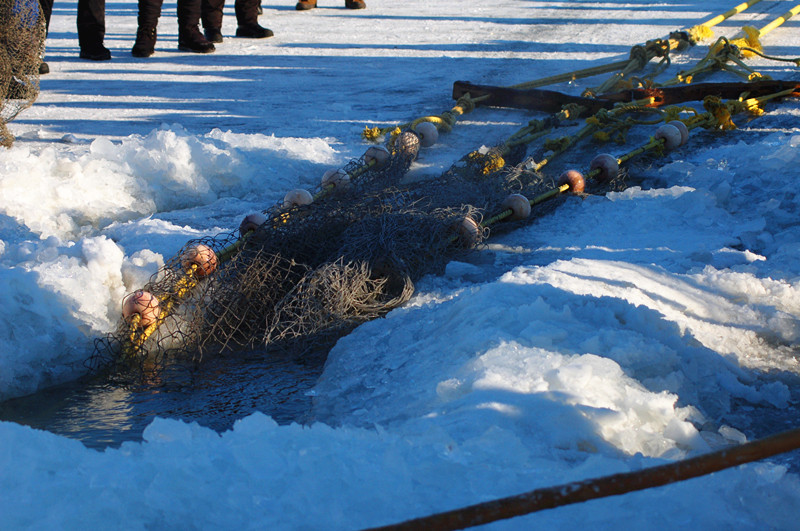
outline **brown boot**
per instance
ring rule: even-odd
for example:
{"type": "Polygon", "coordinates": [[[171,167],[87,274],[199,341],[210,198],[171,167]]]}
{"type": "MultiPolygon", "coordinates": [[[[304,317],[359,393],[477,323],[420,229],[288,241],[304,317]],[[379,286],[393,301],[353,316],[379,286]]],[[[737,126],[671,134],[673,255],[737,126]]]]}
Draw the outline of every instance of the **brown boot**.
{"type": "Polygon", "coordinates": [[[308,10],[312,9],[316,7],[316,0],[299,0],[295,6],[296,10],[308,10]]]}
{"type": "Polygon", "coordinates": [[[345,7],[349,9],[362,9],[366,8],[366,5],[364,1],[358,0],[345,0],[345,7]]]}

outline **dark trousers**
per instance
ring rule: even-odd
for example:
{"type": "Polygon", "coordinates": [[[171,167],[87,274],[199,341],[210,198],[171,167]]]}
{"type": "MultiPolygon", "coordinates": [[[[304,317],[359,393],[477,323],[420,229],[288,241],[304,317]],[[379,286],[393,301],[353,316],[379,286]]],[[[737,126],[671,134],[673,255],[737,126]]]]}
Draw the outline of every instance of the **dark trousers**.
{"type": "MultiPolygon", "coordinates": [[[[223,11],[225,0],[202,0],[202,22],[204,28],[213,28],[220,29],[222,25],[223,11]]],[[[235,0],[235,12],[238,26],[254,25],[258,23],[258,8],[260,4],[260,0],[235,0]]]]}
{"type": "MultiPolygon", "coordinates": [[[[201,10],[201,0],[178,0],[177,5],[177,13],[179,29],[179,34],[190,28],[198,26],[200,20],[201,10]]],[[[138,0],[138,22],[139,28],[156,28],[161,11],[163,0],[138,0]]]]}
{"type": "MultiPolygon", "coordinates": [[[[91,52],[97,50],[103,43],[105,32],[105,0],[78,0],[77,19],[77,27],[80,49],[91,52]]],[[[46,26],[48,30],[53,8],[54,0],[40,0],[40,5],[45,18],[46,26]]]]}

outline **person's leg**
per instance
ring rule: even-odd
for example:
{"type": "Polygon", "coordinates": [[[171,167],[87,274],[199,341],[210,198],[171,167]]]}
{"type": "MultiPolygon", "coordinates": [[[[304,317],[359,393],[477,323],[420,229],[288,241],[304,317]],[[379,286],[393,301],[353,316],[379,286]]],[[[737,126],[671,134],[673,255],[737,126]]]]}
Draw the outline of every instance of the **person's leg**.
{"type": "Polygon", "coordinates": [[[236,0],[235,5],[235,11],[238,25],[236,33],[236,37],[255,38],[265,38],[273,36],[272,31],[259,25],[258,20],[258,9],[260,5],[260,0],[236,0]]]}
{"type": "Polygon", "coordinates": [[[201,18],[206,38],[212,42],[218,43],[223,41],[221,29],[222,27],[223,11],[225,0],[201,0],[201,18]]]}
{"type": "Polygon", "coordinates": [[[179,49],[197,53],[210,53],[215,51],[214,45],[201,34],[199,28],[202,6],[202,0],[178,0],[177,9],[179,32],[179,49]]]}
{"type": "Polygon", "coordinates": [[[133,56],[140,57],[148,57],[153,55],[157,36],[156,28],[161,12],[163,0],[138,0],[138,27],[136,41],[131,52],[133,56]]]}
{"type": "Polygon", "coordinates": [[[45,20],[46,30],[49,33],[49,26],[52,13],[53,6],[54,0],[38,0],[45,20]]]}
{"type": "MultiPolygon", "coordinates": [[[[53,5],[53,0],[39,0],[40,7],[45,21],[46,35],[49,31],[49,25],[52,13],[53,5]]],[[[46,74],[50,72],[49,65],[44,60],[43,56],[39,68],[39,74],[42,75],[46,74]]]]}
{"type": "Polygon", "coordinates": [[[110,52],[103,44],[105,32],[105,0],[78,0],[77,27],[79,44],[81,52],[80,57],[95,60],[106,60],[111,58],[110,52]]]}

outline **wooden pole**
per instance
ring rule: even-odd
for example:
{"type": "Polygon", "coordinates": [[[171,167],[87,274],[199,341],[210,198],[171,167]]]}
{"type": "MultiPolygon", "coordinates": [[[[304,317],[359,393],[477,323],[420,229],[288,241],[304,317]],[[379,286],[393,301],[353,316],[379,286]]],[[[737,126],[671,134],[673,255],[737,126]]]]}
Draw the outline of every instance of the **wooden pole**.
{"type": "Polygon", "coordinates": [[[542,510],[656,487],[705,475],[800,448],[800,427],[782,433],[727,449],[668,464],[628,473],[624,473],[552,487],[539,489],[518,495],[491,501],[383,527],[371,528],[383,531],[416,530],[437,531],[461,529],[519,516],[542,510]]]}

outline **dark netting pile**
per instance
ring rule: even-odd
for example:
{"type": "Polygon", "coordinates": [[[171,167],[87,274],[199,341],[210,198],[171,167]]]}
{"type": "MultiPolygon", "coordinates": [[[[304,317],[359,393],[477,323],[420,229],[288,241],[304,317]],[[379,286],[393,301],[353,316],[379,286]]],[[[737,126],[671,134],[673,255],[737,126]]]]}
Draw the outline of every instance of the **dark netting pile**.
{"type": "MultiPolygon", "coordinates": [[[[290,192],[283,204],[277,205],[263,214],[246,217],[239,232],[190,242],[138,291],[123,301],[123,315],[116,332],[98,341],[90,365],[92,369],[111,368],[134,375],[147,375],[178,366],[192,369],[210,356],[253,350],[297,356],[326,349],[360,323],[379,317],[410,299],[415,282],[426,274],[443,272],[446,263],[480,244],[491,230],[481,224],[486,217],[504,210],[503,201],[513,192],[532,198],[555,187],[554,180],[509,163],[524,157],[524,148],[504,155],[507,169],[486,174],[493,153],[469,155],[438,178],[405,185],[402,181],[419,148],[419,138],[410,131],[398,136],[390,152],[376,147],[338,172],[314,194],[305,191],[306,200],[295,200],[290,192]],[[378,163],[374,152],[385,153],[386,161],[378,163]]],[[[555,208],[555,201],[536,205],[535,217],[555,208]]],[[[513,221],[492,226],[493,231],[520,225],[513,221]]],[[[613,184],[603,183],[604,191],[613,184]]]]}
{"type": "Polygon", "coordinates": [[[0,145],[10,147],[15,139],[7,127],[7,123],[15,118],[19,112],[33,104],[39,92],[39,69],[44,51],[45,33],[45,23],[37,0],[0,0],[0,145]]]}

